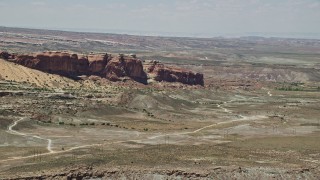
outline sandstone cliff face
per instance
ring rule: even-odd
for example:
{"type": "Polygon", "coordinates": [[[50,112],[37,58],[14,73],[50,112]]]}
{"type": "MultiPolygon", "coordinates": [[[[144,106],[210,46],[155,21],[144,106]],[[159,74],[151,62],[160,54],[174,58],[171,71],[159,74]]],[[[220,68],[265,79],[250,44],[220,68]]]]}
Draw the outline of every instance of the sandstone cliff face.
{"type": "Polygon", "coordinates": [[[108,62],[111,58],[112,57],[107,55],[109,54],[100,55],[90,54],[87,58],[89,62],[89,69],[91,73],[97,75],[101,74],[101,73],[105,68],[108,62]]]}
{"type": "Polygon", "coordinates": [[[72,76],[87,75],[100,75],[104,69],[110,57],[106,54],[102,55],[96,54],[91,54],[87,56],[83,55],[72,54],[65,52],[43,52],[45,53],[40,53],[28,55],[19,55],[16,59],[16,63],[32,68],[51,73],[56,73],[56,74],[72,76]]]}
{"type": "Polygon", "coordinates": [[[106,67],[104,72],[106,78],[112,81],[117,81],[125,77],[129,77],[134,80],[145,84],[147,83],[147,76],[143,69],[143,66],[141,61],[135,58],[129,57],[120,56],[114,58],[110,61],[108,63],[106,67]]]}
{"type": "Polygon", "coordinates": [[[18,55],[15,61],[15,63],[17,63],[24,66],[34,69],[36,69],[36,67],[40,60],[39,59],[35,59],[37,58],[33,55],[18,55]]]}
{"type": "MultiPolygon", "coordinates": [[[[64,52],[42,52],[44,53],[39,53],[24,55],[18,55],[15,60],[15,62],[24,66],[42,71],[61,75],[77,79],[78,76],[85,75],[89,76],[93,75],[102,77],[114,81],[124,81],[127,79],[131,79],[146,84],[148,78],[146,73],[144,70],[142,62],[133,55],[129,56],[120,55],[115,57],[107,54],[97,54],[81,55],[64,52]]],[[[148,65],[147,71],[150,77],[157,81],[178,82],[191,85],[204,85],[203,74],[190,72],[190,71],[179,68],[169,67],[165,67],[163,64],[153,61],[148,65]]]]}
{"type": "Polygon", "coordinates": [[[77,54],[72,54],[65,52],[46,52],[42,53],[38,53],[29,55],[21,55],[17,56],[16,61],[16,63],[35,69],[50,73],[59,74],[65,76],[71,77],[75,77],[82,74],[88,74],[87,71],[88,64],[89,64],[87,59],[83,59],[79,60],[77,54]]]}
{"type": "Polygon", "coordinates": [[[113,81],[118,81],[125,80],[125,78],[130,78],[136,81],[143,83],[147,83],[147,76],[143,69],[141,61],[135,58],[126,56],[112,57],[107,54],[91,54],[87,56],[83,55],[72,54],[67,52],[44,52],[40,53],[25,55],[21,55],[17,56],[15,62],[24,66],[46,72],[51,73],[57,74],[74,78],[81,75],[95,75],[103,77],[113,81]]]}
{"type": "Polygon", "coordinates": [[[195,73],[181,68],[171,67],[166,67],[162,64],[158,62],[154,61],[152,61],[150,66],[149,66],[147,71],[152,78],[157,81],[177,82],[179,82],[184,84],[193,85],[199,85],[203,86],[204,84],[203,74],[199,73],[195,73]]]}
{"type": "Polygon", "coordinates": [[[90,75],[90,71],[89,73],[88,70],[89,62],[87,57],[83,55],[78,55],[74,54],[74,56],[77,60],[75,64],[76,74],[79,75],[90,75]]]}

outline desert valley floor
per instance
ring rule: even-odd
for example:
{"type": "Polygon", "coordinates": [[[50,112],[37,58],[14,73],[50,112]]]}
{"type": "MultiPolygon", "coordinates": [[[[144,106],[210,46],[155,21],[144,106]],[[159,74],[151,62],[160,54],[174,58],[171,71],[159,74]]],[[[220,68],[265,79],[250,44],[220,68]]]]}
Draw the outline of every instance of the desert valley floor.
{"type": "Polygon", "coordinates": [[[23,53],[67,50],[79,53],[102,52],[108,51],[115,56],[119,53],[135,53],[144,65],[151,60],[161,61],[165,66],[172,66],[203,73],[204,85],[189,85],[178,82],[152,81],[146,85],[129,79],[114,82],[97,76],[88,76],[75,80],[71,78],[32,69],[4,59],[0,59],[0,179],[84,179],[274,179],[320,179],[320,40],[314,40],[241,38],[237,39],[194,39],[127,36],[125,42],[119,35],[87,34],[64,32],[0,28],[1,49],[14,53],[23,53]]]}

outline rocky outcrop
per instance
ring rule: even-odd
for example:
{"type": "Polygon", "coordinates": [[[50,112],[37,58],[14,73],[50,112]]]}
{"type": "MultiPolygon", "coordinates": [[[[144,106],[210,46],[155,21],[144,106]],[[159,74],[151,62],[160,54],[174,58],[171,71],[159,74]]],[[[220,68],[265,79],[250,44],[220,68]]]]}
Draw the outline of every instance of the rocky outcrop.
{"type": "MultiPolygon", "coordinates": [[[[57,74],[75,79],[82,75],[93,76],[98,76],[114,81],[125,81],[129,79],[145,84],[147,84],[148,77],[145,71],[141,60],[137,59],[135,55],[126,56],[122,54],[118,56],[113,56],[106,54],[98,54],[80,55],[67,52],[58,52],[46,52],[22,55],[18,55],[15,59],[14,62],[22,65],[31,68],[50,73],[57,74]]],[[[156,61],[152,61],[149,65],[146,65],[149,77],[156,81],[177,82],[190,85],[204,85],[203,74],[192,72],[184,69],[173,67],[166,67],[162,64],[156,61]]]]}
{"type": "Polygon", "coordinates": [[[320,172],[318,167],[313,167],[287,168],[280,169],[278,168],[256,168],[258,167],[247,168],[232,166],[226,166],[222,167],[218,166],[200,169],[193,169],[181,170],[178,168],[161,169],[151,168],[132,167],[128,168],[114,167],[95,167],[87,165],[69,165],[60,170],[51,170],[43,171],[37,175],[24,172],[17,174],[3,173],[2,179],[19,180],[65,179],[67,180],[80,179],[131,179],[125,177],[135,177],[135,179],[211,179],[318,179],[320,172]]]}
{"type": "Polygon", "coordinates": [[[44,53],[39,53],[27,55],[21,55],[17,56],[16,61],[16,63],[20,64],[27,67],[43,71],[45,72],[57,74],[70,77],[75,77],[79,75],[88,74],[88,67],[89,63],[87,59],[78,59],[78,55],[76,54],[71,54],[67,52],[42,52],[44,53]]]}
{"type": "Polygon", "coordinates": [[[157,81],[175,82],[179,82],[184,84],[193,85],[199,85],[203,86],[204,85],[204,81],[203,74],[199,73],[195,73],[181,68],[173,67],[167,67],[160,63],[156,61],[152,61],[148,68],[147,67],[147,71],[150,77],[157,81]]]}
{"type": "Polygon", "coordinates": [[[147,74],[144,72],[143,67],[141,60],[135,59],[137,58],[127,56],[119,55],[119,56],[114,58],[110,61],[108,63],[105,69],[105,77],[110,80],[113,81],[117,81],[126,77],[129,77],[134,80],[142,83],[147,84],[147,74]]]}
{"type": "Polygon", "coordinates": [[[73,54],[66,52],[44,52],[42,53],[33,54],[27,55],[19,55],[16,59],[16,63],[23,65],[27,67],[39,70],[50,73],[53,73],[61,75],[70,77],[74,77],[82,75],[100,75],[104,70],[107,63],[110,58],[107,53],[103,55],[97,54],[91,54],[87,56],[83,55],[73,54]]]}
{"type": "Polygon", "coordinates": [[[113,57],[107,54],[89,54],[88,56],[69,53],[67,52],[44,52],[42,53],[31,54],[23,55],[18,55],[15,62],[24,66],[46,72],[51,73],[57,74],[68,77],[75,78],[82,75],[87,75],[89,76],[94,75],[106,78],[112,81],[121,81],[127,78],[146,84],[147,80],[147,76],[143,69],[142,62],[136,58],[132,56],[128,56],[120,55],[122,56],[113,57]]]}
{"type": "Polygon", "coordinates": [[[88,72],[89,61],[88,60],[85,56],[81,55],[74,54],[70,56],[74,56],[72,57],[76,59],[76,60],[72,66],[74,66],[76,76],[77,75],[90,75],[91,73],[92,72],[88,72]]]}
{"type": "Polygon", "coordinates": [[[89,71],[93,74],[97,75],[101,74],[101,73],[105,68],[108,62],[111,58],[112,57],[107,54],[99,55],[93,54],[89,54],[87,58],[89,62],[89,71]]]}
{"type": "Polygon", "coordinates": [[[1,52],[0,50],[0,58],[7,60],[10,59],[14,59],[14,55],[9,53],[5,51],[3,51],[1,52]]]}

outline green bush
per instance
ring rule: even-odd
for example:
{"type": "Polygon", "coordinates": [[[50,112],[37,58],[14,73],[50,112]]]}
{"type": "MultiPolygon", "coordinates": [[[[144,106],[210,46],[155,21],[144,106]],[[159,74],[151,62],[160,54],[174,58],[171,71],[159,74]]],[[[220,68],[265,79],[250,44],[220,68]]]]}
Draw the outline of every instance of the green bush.
{"type": "Polygon", "coordinates": [[[304,90],[297,87],[293,88],[295,87],[288,86],[290,87],[284,87],[276,88],[277,90],[284,91],[302,91],[304,90]]]}

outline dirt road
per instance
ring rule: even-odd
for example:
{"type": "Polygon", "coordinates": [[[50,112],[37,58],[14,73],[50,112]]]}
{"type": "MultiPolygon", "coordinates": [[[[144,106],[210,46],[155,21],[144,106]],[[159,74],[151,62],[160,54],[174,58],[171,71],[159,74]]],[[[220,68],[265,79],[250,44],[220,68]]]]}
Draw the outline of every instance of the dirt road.
{"type": "Polygon", "coordinates": [[[19,132],[15,130],[13,130],[14,127],[18,125],[18,123],[27,119],[28,118],[21,118],[21,119],[14,121],[14,123],[8,126],[8,128],[7,132],[11,134],[16,135],[27,137],[30,137],[42,140],[44,140],[48,142],[47,145],[47,149],[50,153],[55,152],[52,149],[52,140],[50,139],[44,138],[39,136],[24,134],[26,133],[19,132]]]}

